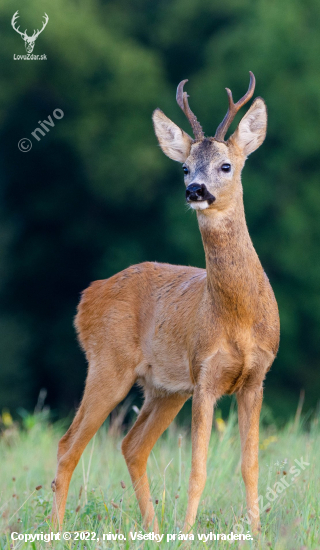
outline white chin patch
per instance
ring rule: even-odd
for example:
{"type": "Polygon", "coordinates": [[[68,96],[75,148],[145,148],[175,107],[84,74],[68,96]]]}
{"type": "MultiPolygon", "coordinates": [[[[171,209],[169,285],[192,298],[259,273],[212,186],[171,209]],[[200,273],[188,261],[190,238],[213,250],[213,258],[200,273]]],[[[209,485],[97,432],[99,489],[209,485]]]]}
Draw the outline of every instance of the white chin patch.
{"type": "Polygon", "coordinates": [[[205,201],[201,201],[193,202],[189,203],[190,207],[195,210],[203,210],[208,208],[209,206],[208,202],[206,199],[205,201]]]}

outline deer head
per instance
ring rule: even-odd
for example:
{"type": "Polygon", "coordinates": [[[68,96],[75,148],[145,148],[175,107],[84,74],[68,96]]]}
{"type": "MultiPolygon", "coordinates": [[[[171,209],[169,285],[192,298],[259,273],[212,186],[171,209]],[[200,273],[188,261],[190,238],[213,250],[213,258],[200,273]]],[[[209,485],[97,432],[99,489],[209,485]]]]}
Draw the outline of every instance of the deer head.
{"type": "Polygon", "coordinates": [[[187,201],[193,209],[209,214],[228,208],[238,189],[242,194],[241,179],[241,171],[248,155],[258,148],[264,140],[266,134],[267,116],[266,106],[262,98],[256,98],[249,110],[242,119],[233,135],[225,142],[225,136],[236,114],[253,96],[255,85],[255,76],[250,71],[250,82],[248,91],[237,103],[233,103],[232,92],[227,88],[229,107],[226,115],[218,127],[214,137],[206,138],[197,119],[189,107],[187,93],[182,90],[187,80],[182,81],[177,87],[177,102],[187,117],[192,127],[195,139],[193,139],[168,118],[164,114],[160,109],[156,109],[153,114],[154,129],[160,145],[163,151],[169,158],[182,163],[185,179],[187,201]]]}
{"type": "Polygon", "coordinates": [[[27,35],[27,31],[26,29],[23,33],[19,30],[20,26],[16,27],[16,22],[19,16],[17,11],[16,11],[11,21],[12,26],[15,31],[20,34],[25,43],[25,46],[27,53],[32,53],[34,48],[35,42],[35,41],[41,32],[43,31],[47,24],[49,19],[48,15],[45,12],[44,17],[44,21],[41,30],[34,30],[32,37],[27,35]]]}

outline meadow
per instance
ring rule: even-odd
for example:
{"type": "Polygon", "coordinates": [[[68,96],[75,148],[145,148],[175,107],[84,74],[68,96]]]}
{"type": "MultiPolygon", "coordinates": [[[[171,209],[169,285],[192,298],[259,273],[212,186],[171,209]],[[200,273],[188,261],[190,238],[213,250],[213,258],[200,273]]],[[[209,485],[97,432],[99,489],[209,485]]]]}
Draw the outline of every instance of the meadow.
{"type": "Polygon", "coordinates": [[[274,424],[262,426],[260,436],[260,466],[259,487],[262,527],[260,536],[245,541],[199,540],[197,534],[249,532],[249,519],[245,507],[244,485],[241,477],[240,450],[236,412],[232,409],[227,422],[217,418],[213,428],[208,459],[208,478],[200,503],[197,521],[193,531],[194,541],[180,541],[178,536],[183,524],[187,500],[187,489],[191,457],[190,428],[186,425],[172,424],[156,445],[149,459],[148,468],[154,502],[163,540],[159,543],[151,540],[131,540],[130,532],[145,534],[135,496],[120,448],[122,436],[115,421],[111,426],[105,423],[88,446],[76,469],[70,487],[63,531],[71,533],[88,531],[97,533],[95,540],[81,540],[81,532],[76,540],[53,541],[51,546],[45,541],[27,542],[11,539],[10,533],[49,534],[50,524],[48,517],[52,503],[51,483],[55,472],[57,443],[65,427],[60,423],[51,424],[44,412],[26,417],[22,426],[11,421],[10,416],[3,414],[0,444],[1,477],[0,486],[0,549],[19,548],[41,549],[50,547],[55,549],[152,548],[158,546],[175,549],[181,546],[191,548],[225,548],[291,550],[315,550],[320,548],[319,516],[320,444],[318,414],[303,420],[298,417],[279,430],[274,424]],[[122,535],[126,540],[103,540],[103,534],[122,535]],[[176,540],[167,541],[167,534],[175,535],[176,540]]]}

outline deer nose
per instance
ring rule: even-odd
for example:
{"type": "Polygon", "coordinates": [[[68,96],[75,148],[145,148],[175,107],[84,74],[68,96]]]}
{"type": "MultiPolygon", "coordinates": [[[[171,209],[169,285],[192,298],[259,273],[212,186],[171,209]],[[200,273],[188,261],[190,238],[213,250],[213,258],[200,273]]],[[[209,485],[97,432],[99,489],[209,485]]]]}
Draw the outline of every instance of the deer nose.
{"type": "Polygon", "coordinates": [[[192,183],[187,187],[186,192],[186,197],[187,201],[194,201],[205,200],[205,196],[207,191],[206,187],[204,184],[192,183]]]}

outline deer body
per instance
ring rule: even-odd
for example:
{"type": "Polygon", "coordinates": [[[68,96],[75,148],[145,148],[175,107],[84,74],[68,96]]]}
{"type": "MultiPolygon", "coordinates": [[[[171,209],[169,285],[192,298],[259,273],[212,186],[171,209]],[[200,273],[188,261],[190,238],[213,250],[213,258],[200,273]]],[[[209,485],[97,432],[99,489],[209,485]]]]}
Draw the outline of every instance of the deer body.
{"type": "MultiPolygon", "coordinates": [[[[215,402],[224,394],[237,393],[242,455],[242,472],[246,488],[248,510],[256,509],[258,473],[258,447],[259,417],[262,399],[262,384],[277,352],[279,340],[279,321],[277,305],[271,287],[252,244],[246,225],[242,196],[241,173],[246,153],[257,146],[247,127],[241,128],[243,120],[258,127],[258,142],[264,139],[263,127],[264,105],[256,101],[227,143],[214,138],[193,140],[159,111],[154,114],[155,129],[161,147],[168,156],[185,163],[187,192],[187,199],[196,210],[206,257],[206,269],[150,263],[133,266],[107,280],[94,282],[83,294],[75,322],[81,344],[87,356],[89,368],[83,401],[73,423],[59,445],[57,474],[53,484],[55,494],[53,520],[62,523],[69,482],[73,471],[86,445],[110,412],[126,395],[136,381],[144,388],[145,402],[136,423],[124,439],[122,447],[145,524],[158,530],[146,472],[147,460],[153,446],[189,397],[193,395],[192,426],[192,461],[185,529],[189,530],[195,522],[197,508],[206,478],[206,460],[215,402]],[[231,166],[232,170],[221,173],[220,166],[231,166]],[[255,117],[249,117],[252,109],[255,117]]],[[[255,514],[252,526],[257,531],[260,518],[255,514]]]]}

